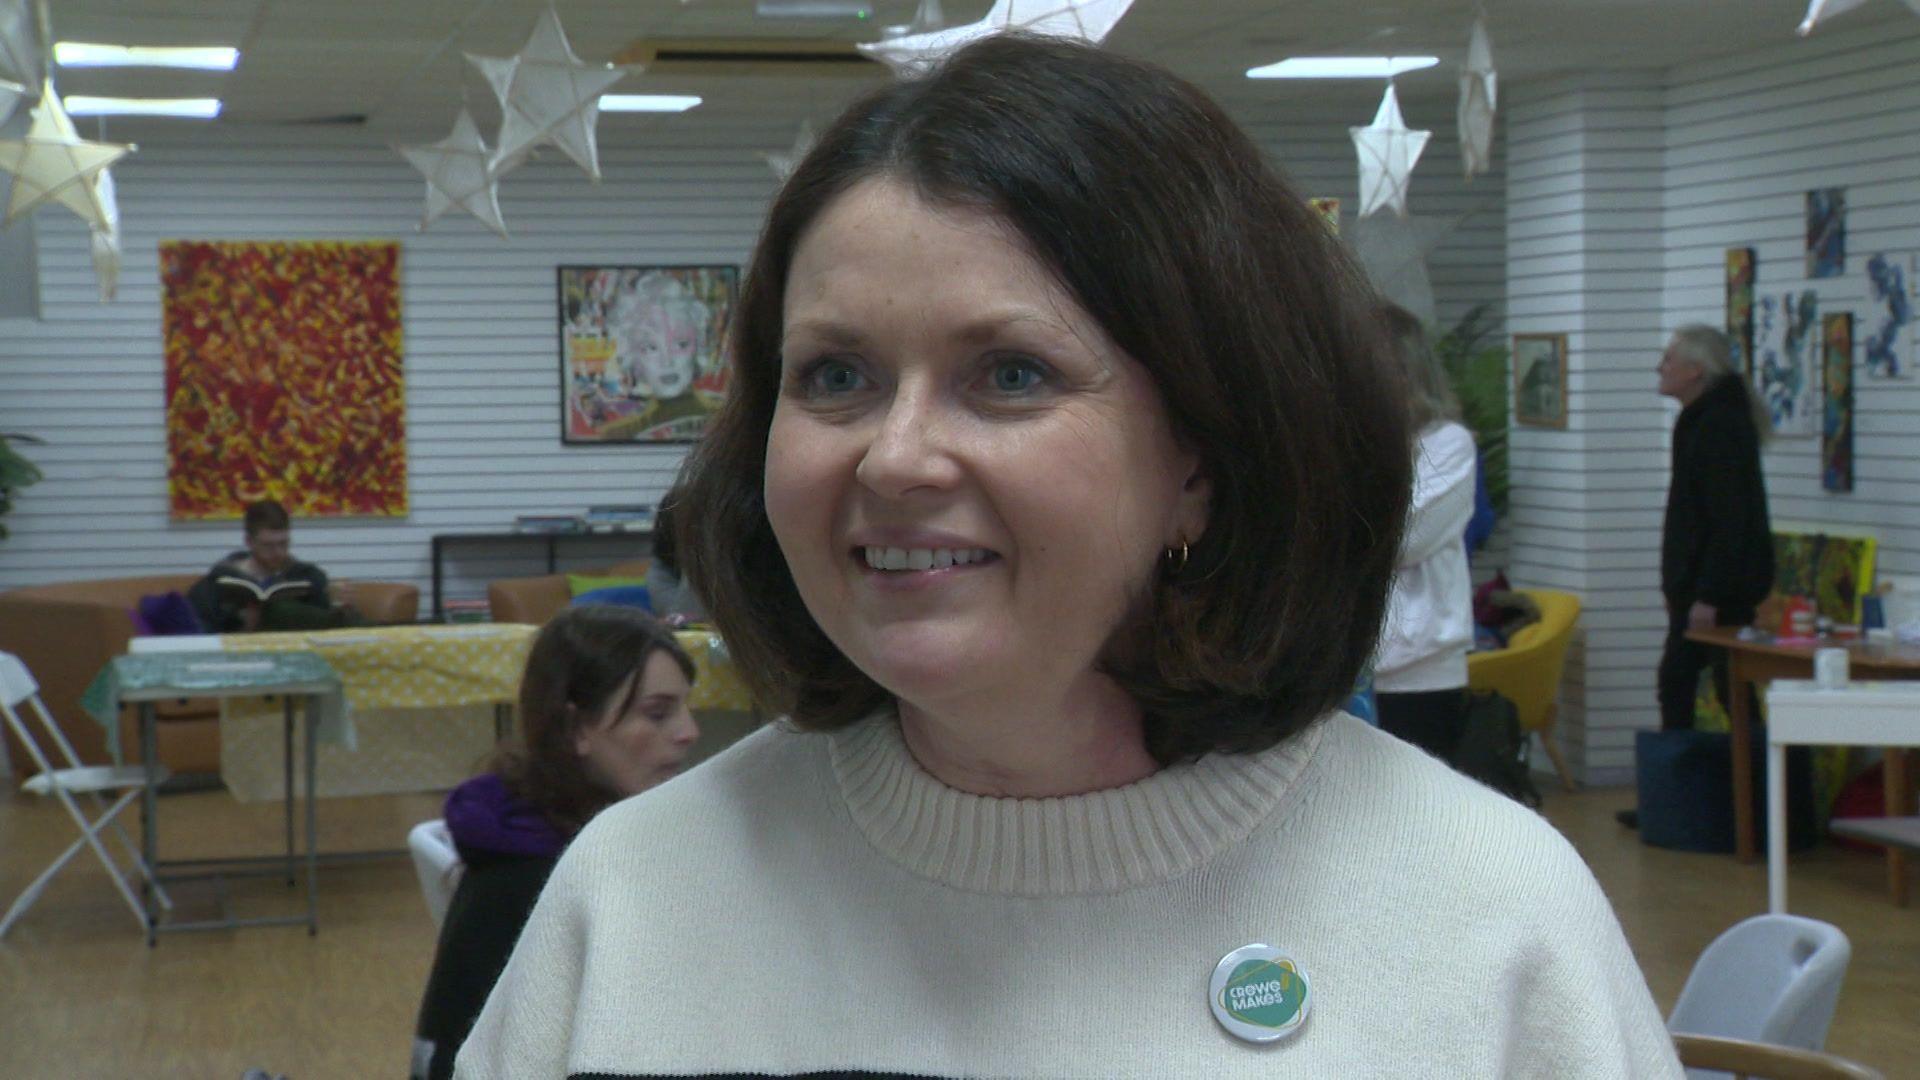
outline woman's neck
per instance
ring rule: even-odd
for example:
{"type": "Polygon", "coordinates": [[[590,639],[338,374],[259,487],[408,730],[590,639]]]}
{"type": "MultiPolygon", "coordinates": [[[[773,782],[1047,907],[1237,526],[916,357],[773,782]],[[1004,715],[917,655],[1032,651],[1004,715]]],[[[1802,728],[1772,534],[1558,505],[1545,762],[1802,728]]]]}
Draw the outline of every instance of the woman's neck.
{"type": "Polygon", "coordinates": [[[899,705],[902,735],[909,751],[924,770],[949,787],[974,794],[1001,797],[1039,798],[1081,794],[1124,786],[1150,776],[1161,768],[1145,748],[1143,719],[1138,704],[1106,676],[1088,674],[1063,694],[1010,702],[1002,700],[965,707],[928,709],[903,701],[899,705]]]}

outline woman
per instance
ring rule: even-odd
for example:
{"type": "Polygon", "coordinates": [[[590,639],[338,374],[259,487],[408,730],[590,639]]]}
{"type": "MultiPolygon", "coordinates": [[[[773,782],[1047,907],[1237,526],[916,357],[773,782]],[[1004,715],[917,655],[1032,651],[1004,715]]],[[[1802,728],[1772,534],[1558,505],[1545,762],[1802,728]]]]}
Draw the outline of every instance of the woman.
{"type": "Polygon", "coordinates": [[[1403,372],[1415,438],[1413,492],[1375,665],[1374,682],[1380,727],[1444,760],[1450,760],[1464,727],[1467,679],[1466,658],[1473,636],[1471,582],[1463,536],[1474,511],[1476,452],[1472,435],[1459,421],[1459,407],[1417,318],[1396,305],[1384,304],[1379,316],[1403,372]]]}
{"type": "Polygon", "coordinates": [[[450,1077],[457,1053],[502,969],[561,851],[588,820],[612,803],[674,776],[699,734],[686,702],[696,667],[667,631],[639,609],[601,605],[565,609],[542,629],[529,653],[519,699],[520,742],[498,753],[491,770],[456,787],[446,802],[445,819],[464,864],[464,873],[449,904],[417,1025],[413,1077],[450,1077]]]}
{"type": "Polygon", "coordinates": [[[1375,643],[1406,504],[1410,435],[1368,318],[1371,302],[1329,233],[1210,99],[1162,70],[1080,45],[1010,36],[970,45],[924,79],[890,86],[857,103],[821,138],[775,199],[733,322],[734,392],[689,470],[679,549],[742,669],[790,723],[757,732],[685,780],[604,813],[565,855],[459,1063],[471,1077],[798,1075],[1032,1076],[1451,1075],[1678,1076],[1669,1039],[1603,896],[1572,850],[1540,819],[1335,710],[1375,643]]]}

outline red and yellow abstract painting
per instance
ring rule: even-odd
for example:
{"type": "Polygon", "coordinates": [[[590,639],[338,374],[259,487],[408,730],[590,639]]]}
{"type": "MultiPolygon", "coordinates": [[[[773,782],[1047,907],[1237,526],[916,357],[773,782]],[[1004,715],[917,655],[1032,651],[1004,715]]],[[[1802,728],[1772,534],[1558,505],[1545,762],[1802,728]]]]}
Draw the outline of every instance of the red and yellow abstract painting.
{"type": "Polygon", "coordinates": [[[265,498],[277,499],[295,516],[404,516],[408,508],[399,247],[398,242],[168,242],[160,249],[171,516],[180,519],[239,518],[246,503],[265,498]]]}

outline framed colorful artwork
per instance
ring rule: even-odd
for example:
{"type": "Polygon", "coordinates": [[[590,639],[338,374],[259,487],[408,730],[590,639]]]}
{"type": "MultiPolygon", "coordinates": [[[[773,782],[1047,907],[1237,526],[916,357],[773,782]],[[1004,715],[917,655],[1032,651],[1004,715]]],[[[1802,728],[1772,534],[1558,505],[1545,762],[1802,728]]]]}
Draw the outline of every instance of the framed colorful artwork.
{"type": "Polygon", "coordinates": [[[1563,333],[1526,333],[1513,335],[1514,413],[1516,423],[1525,426],[1565,429],[1568,424],[1568,336],[1563,333]]]}
{"type": "Polygon", "coordinates": [[[1753,370],[1753,307],[1756,270],[1755,255],[1753,248],[1731,248],[1726,250],[1726,331],[1732,344],[1734,367],[1751,378],[1753,370]]]}
{"type": "Polygon", "coordinates": [[[1913,377],[1915,355],[1908,329],[1914,322],[1914,307],[1909,276],[1911,267],[1908,260],[1878,252],[1866,260],[1867,286],[1867,310],[1861,335],[1864,352],[1864,372],[1869,379],[1909,379],[1913,377]]]}
{"type": "Polygon", "coordinates": [[[1760,294],[1755,306],[1756,326],[1754,384],[1768,410],[1774,435],[1811,437],[1818,433],[1818,374],[1821,361],[1817,294],[1809,288],[1798,293],[1760,294]]]}
{"type": "Polygon", "coordinates": [[[294,516],[405,516],[409,507],[398,242],[226,242],[164,241],[159,246],[170,514],[177,519],[235,519],[253,500],[276,499],[294,516]]]}
{"type": "Polygon", "coordinates": [[[1810,190],[1806,194],[1806,248],[1807,278],[1839,277],[1844,273],[1846,246],[1846,189],[1841,187],[1810,190]]]}
{"type": "Polygon", "coordinates": [[[739,270],[732,266],[560,266],[557,275],[563,444],[614,444],[696,441],[725,397],[730,379],[724,340],[739,290],[739,270]]]}
{"type": "Polygon", "coordinates": [[[1853,316],[1845,312],[1826,315],[1822,320],[1824,405],[1821,448],[1822,486],[1826,491],[1851,492],[1854,486],[1853,451],[1854,405],[1852,388],[1853,316]]]}

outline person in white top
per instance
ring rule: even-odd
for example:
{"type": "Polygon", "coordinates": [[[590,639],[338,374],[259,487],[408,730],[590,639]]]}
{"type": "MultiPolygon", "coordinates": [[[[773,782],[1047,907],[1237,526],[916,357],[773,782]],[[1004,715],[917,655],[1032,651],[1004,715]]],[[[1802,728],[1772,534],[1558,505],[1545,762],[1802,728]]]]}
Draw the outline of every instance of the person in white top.
{"type": "Polygon", "coordinates": [[[1376,407],[1396,392],[1363,283],[1331,233],[1206,94],[1162,69],[1078,43],[1000,35],[965,47],[929,75],[874,90],[824,133],[775,198],[733,318],[733,391],[688,464],[677,550],[762,706],[787,716],[701,767],[599,814],[564,854],[456,1066],[474,1078],[759,1076],[1078,1077],[1679,1077],[1673,1046],[1604,895],[1568,844],[1539,817],[1336,710],[1375,645],[1411,484],[1405,411],[1376,407]]]}
{"type": "Polygon", "coordinates": [[[1464,729],[1467,679],[1466,656],[1473,639],[1471,581],[1463,535],[1473,511],[1477,456],[1473,436],[1459,421],[1459,405],[1416,317],[1388,303],[1379,316],[1404,373],[1411,421],[1416,432],[1413,493],[1375,663],[1374,677],[1380,727],[1448,761],[1464,729]]]}

